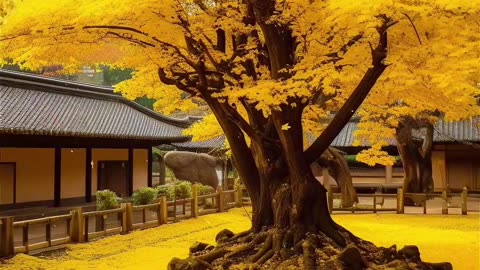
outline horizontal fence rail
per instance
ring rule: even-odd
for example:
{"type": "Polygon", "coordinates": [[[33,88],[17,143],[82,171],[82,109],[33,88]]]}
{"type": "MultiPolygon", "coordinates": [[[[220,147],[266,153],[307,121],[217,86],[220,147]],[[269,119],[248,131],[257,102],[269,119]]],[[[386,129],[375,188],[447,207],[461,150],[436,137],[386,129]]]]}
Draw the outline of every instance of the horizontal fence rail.
{"type": "Polygon", "coordinates": [[[405,205],[405,199],[407,198],[414,203],[413,207],[423,207],[423,214],[427,214],[427,201],[436,198],[441,198],[442,205],[441,206],[441,214],[448,214],[448,208],[460,208],[462,216],[467,214],[467,206],[468,192],[467,188],[463,188],[461,193],[451,193],[444,189],[441,194],[433,193],[405,193],[402,187],[397,189],[397,194],[385,194],[381,193],[363,194],[357,194],[357,198],[372,198],[371,204],[355,204],[354,206],[350,207],[334,206],[334,199],[340,199],[342,195],[341,193],[334,193],[330,187],[327,187],[327,196],[330,213],[334,211],[350,211],[353,213],[363,211],[371,211],[375,213],[381,211],[395,211],[399,214],[405,214],[405,207],[409,207],[412,205],[405,205]],[[396,199],[396,207],[383,207],[384,200],[386,198],[392,198],[396,199]],[[460,198],[460,206],[455,206],[450,203],[452,198],[460,198]],[[379,203],[382,207],[378,207],[379,203]]]}
{"type": "Polygon", "coordinates": [[[69,243],[71,242],[70,235],[70,224],[72,217],[72,213],[69,214],[28,220],[13,222],[12,226],[14,230],[20,227],[22,238],[21,245],[17,246],[13,245],[14,253],[27,253],[35,250],[42,249],[69,243]],[[33,225],[43,225],[45,230],[45,239],[42,241],[34,243],[31,243],[30,239],[31,239],[30,235],[31,229],[33,225]],[[65,222],[65,226],[66,230],[64,237],[56,237],[56,238],[52,236],[52,225],[57,225],[55,224],[65,222]]]}
{"type": "MultiPolygon", "coordinates": [[[[121,203],[120,208],[107,210],[84,212],[80,207],[71,210],[70,214],[20,221],[14,221],[14,217],[0,217],[0,257],[7,257],[19,253],[28,253],[48,248],[61,248],[62,244],[86,242],[99,237],[116,234],[125,234],[135,230],[156,227],[171,221],[175,222],[182,219],[193,218],[203,215],[222,212],[229,208],[242,206],[249,203],[248,197],[243,196],[244,188],[224,191],[220,185],[215,193],[198,195],[198,188],[195,184],[192,189],[192,197],[190,198],[167,201],[166,197],[160,197],[159,201],[151,204],[134,206],[130,203],[121,203]],[[33,226],[44,226],[44,240],[33,243],[31,235],[33,226]],[[65,223],[65,236],[59,236],[52,233],[52,228],[61,223],[65,223]],[[21,230],[21,239],[15,242],[14,235],[17,230],[21,230]]],[[[427,201],[434,198],[442,198],[442,214],[448,214],[448,208],[460,208],[463,215],[467,215],[467,205],[468,191],[465,187],[461,193],[450,193],[445,189],[441,194],[405,193],[403,188],[398,188],[396,194],[384,194],[379,192],[370,194],[356,194],[360,198],[372,198],[371,204],[362,205],[358,204],[351,207],[334,206],[334,199],[341,199],[341,193],[334,193],[331,187],[327,187],[328,204],[330,212],[337,211],[348,211],[353,213],[363,211],[371,211],[375,213],[382,211],[395,211],[400,214],[405,213],[405,199],[407,198],[423,208],[423,214],[427,213],[427,201]],[[382,207],[386,198],[396,200],[396,207],[382,207]],[[451,202],[452,198],[460,198],[460,204],[455,206],[451,202]]]]}
{"type": "MultiPolygon", "coordinates": [[[[166,197],[160,197],[159,201],[151,204],[134,206],[130,203],[121,203],[120,208],[105,210],[84,212],[81,207],[73,209],[69,214],[22,221],[14,221],[14,217],[0,217],[0,257],[8,257],[18,253],[29,253],[57,247],[62,248],[61,244],[87,242],[100,237],[117,234],[125,234],[135,230],[156,227],[171,221],[175,222],[182,219],[195,218],[201,215],[222,212],[229,208],[243,205],[243,192],[237,190],[223,191],[222,186],[218,187],[216,193],[198,196],[198,186],[194,185],[192,189],[192,197],[190,198],[167,201],[166,197]],[[32,226],[41,226],[45,226],[45,230],[40,232],[40,237],[46,239],[32,244],[32,226]],[[52,232],[52,226],[56,225],[65,222],[65,236],[55,238],[52,232]],[[21,230],[21,241],[15,241],[15,234],[17,230],[21,230]],[[205,208],[207,199],[211,202],[212,208],[205,208]]],[[[39,234],[38,228],[35,233],[39,234]]]]}

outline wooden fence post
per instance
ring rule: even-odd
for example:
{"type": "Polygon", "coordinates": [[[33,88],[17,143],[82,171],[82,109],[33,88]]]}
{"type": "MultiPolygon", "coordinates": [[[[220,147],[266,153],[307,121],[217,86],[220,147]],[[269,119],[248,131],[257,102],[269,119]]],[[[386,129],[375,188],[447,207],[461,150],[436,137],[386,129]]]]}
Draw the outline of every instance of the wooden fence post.
{"type": "Polygon", "coordinates": [[[84,230],[84,241],[87,242],[89,241],[89,216],[87,215],[83,217],[85,218],[83,220],[84,230]]]}
{"type": "Polygon", "coordinates": [[[397,191],[397,214],[404,214],[404,192],[403,188],[398,188],[397,191]]]}
{"type": "Polygon", "coordinates": [[[332,189],[330,185],[327,185],[327,194],[328,204],[330,215],[333,211],[333,193],[332,189]]]}
{"type": "Polygon", "coordinates": [[[13,227],[14,217],[2,217],[0,220],[0,257],[8,257],[14,255],[14,232],[13,227]]]}
{"type": "Polygon", "coordinates": [[[225,202],[224,198],[223,187],[219,185],[217,188],[218,198],[218,211],[220,212],[224,212],[225,210],[225,202]]]}
{"type": "Polygon", "coordinates": [[[191,217],[193,218],[197,218],[198,216],[198,185],[196,184],[195,183],[192,187],[192,192],[191,209],[191,217]]]}
{"type": "Polygon", "coordinates": [[[374,194],[373,201],[373,212],[376,213],[377,212],[376,207],[377,202],[377,198],[376,194],[374,194]]]}
{"type": "Polygon", "coordinates": [[[131,232],[133,229],[133,208],[132,203],[127,203],[125,204],[126,222],[126,231],[125,233],[131,232]]]}
{"type": "Polygon", "coordinates": [[[51,223],[51,219],[48,219],[47,223],[45,227],[45,232],[46,238],[45,236],[47,243],[48,241],[48,247],[51,247],[51,229],[52,225],[51,223]]]}
{"type": "Polygon", "coordinates": [[[467,215],[467,207],[468,191],[467,187],[464,187],[461,194],[461,207],[462,215],[467,215]]]}
{"type": "Polygon", "coordinates": [[[122,208],[121,218],[122,234],[124,234],[128,233],[127,218],[127,203],[121,203],[120,206],[121,210],[122,208]]]}
{"type": "Polygon", "coordinates": [[[23,240],[22,238],[22,244],[25,248],[25,253],[28,253],[29,251],[29,223],[25,223],[23,226],[22,231],[23,240]]]}
{"type": "Polygon", "coordinates": [[[83,223],[84,221],[83,215],[83,211],[81,207],[76,207],[78,208],[73,209],[71,213],[72,213],[72,220],[70,223],[71,228],[70,229],[70,237],[72,242],[74,242],[79,243],[84,241],[83,231],[84,227],[83,223]]]}
{"type": "Polygon", "coordinates": [[[448,196],[447,191],[445,188],[442,192],[442,200],[443,198],[442,207],[442,214],[448,214],[448,196]]]}
{"type": "Polygon", "coordinates": [[[165,196],[162,196],[160,199],[160,224],[166,224],[168,221],[168,211],[167,200],[165,196]]]}
{"type": "Polygon", "coordinates": [[[236,198],[236,203],[237,207],[242,207],[243,205],[243,190],[241,186],[242,185],[238,185],[237,189],[235,195],[236,193],[235,200],[236,198]]]}
{"type": "Polygon", "coordinates": [[[424,198],[425,198],[423,201],[423,214],[427,214],[427,198],[428,200],[427,195],[426,193],[424,198]]]}

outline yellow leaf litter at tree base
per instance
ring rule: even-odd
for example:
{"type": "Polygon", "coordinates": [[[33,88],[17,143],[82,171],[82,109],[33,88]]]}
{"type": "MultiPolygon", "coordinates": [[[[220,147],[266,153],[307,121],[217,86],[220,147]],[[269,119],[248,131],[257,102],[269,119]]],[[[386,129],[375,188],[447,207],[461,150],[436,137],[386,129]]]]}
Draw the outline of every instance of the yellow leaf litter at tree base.
{"type": "MultiPolygon", "coordinates": [[[[166,269],[168,263],[173,256],[182,258],[188,256],[188,249],[193,242],[198,241],[214,243],[215,234],[226,227],[234,232],[246,231],[250,226],[250,222],[245,210],[240,208],[223,213],[204,216],[198,218],[123,235],[108,237],[91,243],[69,245],[66,253],[58,256],[44,257],[37,257],[20,254],[0,265],[1,269],[9,270],[18,269],[147,269],[166,269]]],[[[371,241],[378,245],[387,247],[396,244],[398,249],[406,245],[417,245],[420,249],[422,260],[433,262],[451,261],[455,270],[480,270],[480,216],[477,212],[468,216],[450,215],[446,216],[436,215],[359,214],[353,215],[333,214],[334,220],[360,237],[371,241]]]]}

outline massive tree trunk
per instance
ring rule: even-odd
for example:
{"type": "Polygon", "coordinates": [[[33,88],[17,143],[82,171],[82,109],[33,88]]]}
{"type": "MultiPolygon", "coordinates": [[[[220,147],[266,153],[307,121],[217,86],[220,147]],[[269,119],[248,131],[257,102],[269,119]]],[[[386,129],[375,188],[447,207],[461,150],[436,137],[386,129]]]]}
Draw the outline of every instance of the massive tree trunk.
{"type": "Polygon", "coordinates": [[[405,173],[404,182],[404,186],[405,192],[412,193],[424,193],[433,192],[432,162],[431,162],[433,139],[433,128],[432,124],[414,120],[415,119],[406,119],[400,123],[396,135],[397,145],[402,161],[405,173]],[[425,136],[422,141],[419,139],[414,137],[412,132],[420,128],[426,128],[425,136]]]}
{"type": "MultiPolygon", "coordinates": [[[[397,251],[395,246],[388,248],[379,248],[369,242],[361,240],[334,222],[329,213],[326,198],[326,190],[315,178],[303,150],[301,119],[301,108],[291,109],[287,112],[275,111],[270,118],[274,127],[269,140],[259,135],[252,137],[250,147],[246,145],[244,138],[238,133],[238,127],[223,116],[218,119],[225,131],[227,137],[240,143],[232,149],[239,176],[253,178],[243,179],[247,189],[252,198],[253,210],[253,218],[251,230],[236,235],[226,229],[216,236],[216,247],[198,243],[191,247],[191,256],[184,260],[173,258],[169,265],[169,269],[196,270],[215,269],[288,269],[292,267],[311,270],[322,269],[367,269],[375,265],[382,265],[387,268],[424,269],[448,269],[449,264],[440,264],[443,268],[435,268],[430,264],[421,262],[417,249],[411,247],[397,251]],[[290,129],[283,131],[282,127],[288,121],[290,129]],[[239,150],[243,151],[241,155],[235,156],[239,150]]],[[[211,101],[214,113],[221,108],[222,104],[211,101]]]]}
{"type": "MultiPolygon", "coordinates": [[[[248,116],[247,122],[227,100],[218,100],[211,89],[218,87],[218,91],[222,91],[221,80],[209,78],[203,61],[191,64],[196,72],[195,77],[188,74],[178,75],[177,71],[171,73],[176,79],[169,78],[167,73],[160,69],[159,76],[164,83],[173,84],[189,93],[200,95],[215,115],[229,143],[236,168],[252,200],[252,229],[236,235],[226,229],[216,236],[217,247],[204,244],[192,246],[190,257],[183,260],[174,258],[169,265],[169,269],[232,269],[234,265],[238,269],[282,269],[294,267],[311,270],[318,269],[363,269],[371,265],[406,266],[406,259],[423,269],[427,269],[419,259],[405,258],[393,247],[389,249],[377,248],[371,243],[359,239],[333,221],[328,210],[326,190],[315,178],[309,166],[323,154],[361,104],[387,66],[383,63],[387,52],[387,29],[395,23],[383,16],[383,25],[378,27],[379,41],[375,49],[371,46],[372,64],[350,96],[321,135],[308,150],[303,151],[302,113],[310,101],[300,97],[289,97],[287,103],[277,108],[266,118],[254,103],[242,98],[236,106],[243,106],[248,116]],[[250,139],[250,146],[246,142],[245,133],[250,139]],[[285,124],[290,125],[288,129],[284,128],[285,124]]],[[[263,40],[254,29],[250,35],[265,43],[258,48],[261,58],[258,63],[270,69],[272,79],[278,81],[287,80],[290,74],[281,71],[295,65],[296,41],[288,25],[274,24],[268,22],[275,10],[275,1],[251,1],[242,1],[248,9],[243,22],[249,25],[257,24],[262,32],[263,40]]],[[[202,59],[202,43],[187,36],[187,46],[192,53],[202,59]]],[[[247,75],[256,80],[255,64],[246,58],[242,63],[247,75]]],[[[225,54],[225,33],[219,28],[216,49],[225,54]]],[[[234,50],[245,44],[246,33],[232,37],[234,50]]]]}

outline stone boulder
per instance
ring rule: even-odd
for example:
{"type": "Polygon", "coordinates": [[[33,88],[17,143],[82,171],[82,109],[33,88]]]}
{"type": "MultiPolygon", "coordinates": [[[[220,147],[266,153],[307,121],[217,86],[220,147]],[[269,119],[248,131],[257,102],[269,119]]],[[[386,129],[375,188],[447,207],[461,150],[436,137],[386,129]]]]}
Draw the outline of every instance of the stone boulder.
{"type": "Polygon", "coordinates": [[[216,164],[217,166],[216,158],[204,153],[197,153],[182,151],[173,151],[166,153],[164,157],[165,165],[172,170],[176,178],[182,180],[194,183],[200,183],[204,185],[208,185],[214,188],[218,187],[219,181],[216,170],[216,164]]]}

